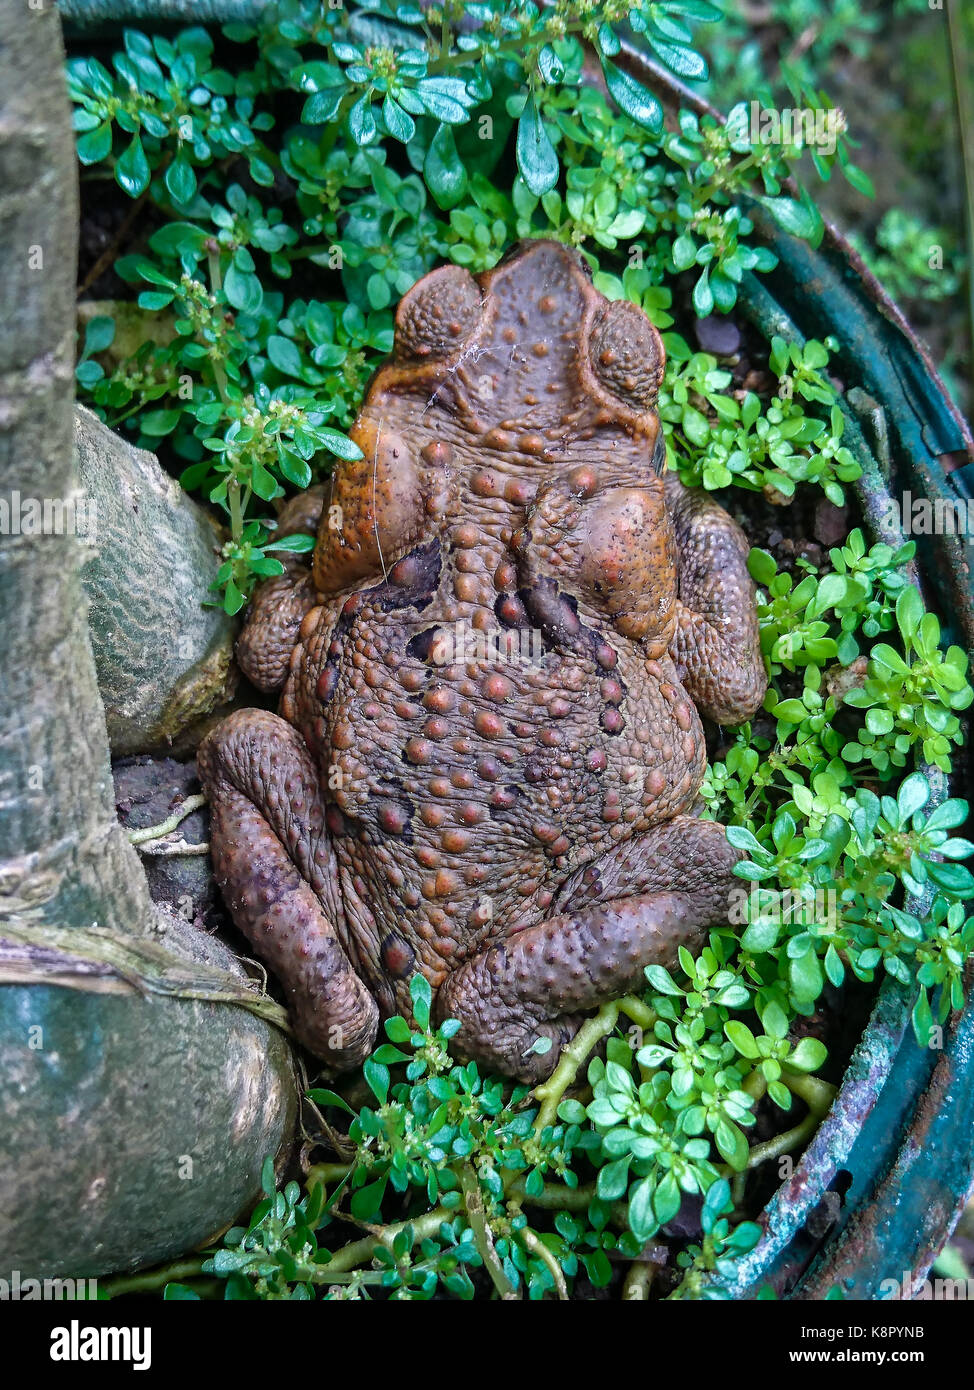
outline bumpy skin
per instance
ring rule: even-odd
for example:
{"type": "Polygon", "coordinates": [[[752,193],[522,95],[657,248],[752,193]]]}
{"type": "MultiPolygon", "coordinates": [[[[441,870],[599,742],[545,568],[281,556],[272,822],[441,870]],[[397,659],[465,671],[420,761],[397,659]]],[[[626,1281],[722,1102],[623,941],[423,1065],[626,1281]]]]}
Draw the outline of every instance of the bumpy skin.
{"type": "MultiPolygon", "coordinates": [[[[298,1035],[334,1072],[358,1063],[373,1045],[379,1016],[410,1011],[409,978],[420,969],[436,992],[438,1015],[458,1017],[457,1053],[531,1082],[547,1076],[580,1011],[641,984],[646,964],[672,962],[681,943],[698,950],[708,928],[724,918],[734,856],[719,827],[690,815],[706,764],[699,709],[719,722],[741,722],[759,707],[765,688],[744,536],[722,509],[659,474],[663,453],[654,405],[665,358],[657,333],[635,306],[602,298],[576,255],[555,242],[522,242],[492,271],[475,279],[456,266],[433,271],[399,304],[394,359],[375,376],[353,432],[365,458],[338,471],[324,500],[312,572],[296,561],[257,595],[239,647],[240,662],[263,689],[283,688],[279,715],[243,710],[220,725],[200,748],[200,771],[212,803],[214,864],[236,922],[289,988],[298,1035]]],[[[303,498],[284,519],[289,530],[308,523],[303,498]]]]}

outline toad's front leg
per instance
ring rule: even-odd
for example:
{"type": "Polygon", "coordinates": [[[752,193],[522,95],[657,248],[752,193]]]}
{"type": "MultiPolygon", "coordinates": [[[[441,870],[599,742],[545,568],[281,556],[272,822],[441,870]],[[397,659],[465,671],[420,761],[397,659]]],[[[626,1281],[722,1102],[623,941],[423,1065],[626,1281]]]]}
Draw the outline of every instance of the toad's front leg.
{"type": "Polygon", "coordinates": [[[564,884],[555,903],[565,906],[544,922],[516,933],[460,967],[440,988],[437,1004],[439,1018],[455,1017],[462,1023],[453,1045],[460,1055],[533,1084],[549,1076],[561,1049],[581,1022],[574,1011],[596,1007],[645,984],[645,966],[675,963],[681,945],[697,953],[710,927],[726,919],[737,853],[727,842],[722,825],[679,815],[585,867],[564,884]],[[533,1050],[540,1038],[553,1044],[543,1055],[533,1050]]]}
{"type": "Polygon", "coordinates": [[[378,1007],[351,965],[340,933],[341,908],[334,857],[324,821],[324,806],[314,764],[300,735],[290,724],[265,710],[240,710],[219,724],[203,741],[198,756],[200,776],[211,805],[211,842],[215,875],[237,926],[286,987],[297,1038],[336,1073],[358,1065],[370,1052],[377,1031],[378,1007]]]}
{"type": "Polygon", "coordinates": [[[704,490],[684,487],[675,473],[665,475],[666,508],[671,517],[677,545],[679,597],[671,653],[684,687],[702,713],[721,724],[736,724],[752,717],[760,706],[768,684],[760,644],[755,591],[747,566],[749,543],[738,525],[704,490]]]}
{"type": "Polygon", "coordinates": [[[647,658],[658,658],[665,654],[676,623],[676,544],[660,481],[649,477],[645,486],[603,486],[593,468],[584,464],[543,484],[522,526],[512,537],[511,547],[516,559],[519,584],[518,596],[529,616],[556,643],[571,645],[573,622],[564,609],[566,595],[589,612],[608,618],[620,634],[642,644],[647,658]]]}

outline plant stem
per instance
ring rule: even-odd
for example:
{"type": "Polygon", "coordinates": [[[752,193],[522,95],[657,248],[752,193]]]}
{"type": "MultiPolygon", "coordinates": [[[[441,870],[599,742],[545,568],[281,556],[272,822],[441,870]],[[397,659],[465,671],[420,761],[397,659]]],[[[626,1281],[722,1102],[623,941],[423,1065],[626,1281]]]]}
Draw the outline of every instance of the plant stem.
{"type": "Polygon", "coordinates": [[[527,1228],[520,1232],[520,1238],[525,1247],[545,1264],[552,1276],[559,1301],[568,1301],[569,1297],[564,1273],[554,1254],[543,1242],[534,1231],[527,1228]]]}
{"type": "Polygon", "coordinates": [[[228,480],[227,497],[231,520],[231,534],[234,541],[239,542],[241,538],[243,529],[243,509],[241,505],[240,488],[239,480],[232,476],[228,480]]]}
{"type": "Polygon", "coordinates": [[[391,1249],[395,1237],[408,1226],[412,1227],[413,1245],[436,1234],[441,1224],[452,1219],[453,1214],[440,1205],[428,1213],[410,1220],[382,1227],[380,1233],[349,1244],[339,1249],[330,1261],[321,1267],[324,1272],[338,1273],[349,1271],[371,1259],[376,1249],[382,1244],[391,1249]]]}
{"type": "MultiPolygon", "coordinates": [[[[477,1177],[470,1164],[465,1163],[460,1166],[460,1181],[464,1196],[464,1204],[478,1252],[497,1292],[504,1301],[519,1301],[519,1294],[507,1277],[496,1251],[486,1215],[477,1177]]],[[[523,1238],[529,1232],[522,1232],[523,1238]]]]}
{"type": "Polygon", "coordinates": [[[646,1261],[638,1260],[631,1263],[623,1288],[623,1301],[647,1301],[656,1270],[654,1266],[646,1261]]]}
{"type": "Polygon", "coordinates": [[[206,797],[200,793],[189,797],[165,820],[155,825],[130,831],[128,837],[131,844],[138,845],[161,838],[175,829],[185,817],[206,804],[206,797]]]}
{"type": "Polygon", "coordinates": [[[618,1009],[645,1031],[652,1030],[658,1018],[657,1012],[635,996],[629,995],[617,1001],[618,1009]]]}
{"type": "Polygon", "coordinates": [[[555,1184],[544,1184],[541,1192],[535,1195],[528,1195],[525,1190],[525,1179],[519,1176],[506,1191],[507,1198],[522,1204],[550,1210],[584,1210],[597,1195],[595,1182],[574,1189],[555,1184]]]}
{"type": "Polygon", "coordinates": [[[803,1146],[814,1134],[820,1123],[820,1116],[810,1110],[809,1114],[798,1124],[791,1129],[763,1143],[755,1145],[750,1149],[746,1167],[749,1170],[771,1159],[779,1157],[803,1146]]]}
{"type": "Polygon", "coordinates": [[[545,1127],[554,1123],[557,1117],[557,1109],[566,1091],[574,1081],[580,1068],[601,1039],[612,1031],[618,1019],[619,1002],[612,1002],[602,1006],[596,1015],[584,1023],[570,1043],[563,1048],[559,1061],[547,1082],[535,1089],[534,1096],[542,1102],[534,1124],[534,1131],[539,1134],[545,1127]]]}
{"type": "Polygon", "coordinates": [[[790,1091],[804,1101],[817,1120],[821,1120],[825,1115],[831,1106],[836,1094],[836,1088],[828,1083],[809,1075],[790,1074],[782,1069],[781,1079],[790,1091]]]}
{"type": "Polygon", "coordinates": [[[203,1258],[181,1260],[146,1272],[115,1278],[102,1285],[101,1289],[110,1299],[124,1294],[152,1292],[170,1283],[197,1277],[202,1273],[203,1258]]]}

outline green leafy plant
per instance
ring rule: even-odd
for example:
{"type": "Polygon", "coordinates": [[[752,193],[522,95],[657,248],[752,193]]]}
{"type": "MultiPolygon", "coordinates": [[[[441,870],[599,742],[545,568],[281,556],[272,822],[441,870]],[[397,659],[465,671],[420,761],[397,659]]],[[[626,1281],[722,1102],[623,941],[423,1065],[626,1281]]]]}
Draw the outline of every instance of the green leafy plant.
{"type": "Polygon", "coordinates": [[[876,229],[872,243],[859,236],[851,238],[867,264],[897,301],[921,300],[937,303],[957,295],[965,260],[958,252],[949,233],[900,208],[890,208],[885,212],[876,229]]]}

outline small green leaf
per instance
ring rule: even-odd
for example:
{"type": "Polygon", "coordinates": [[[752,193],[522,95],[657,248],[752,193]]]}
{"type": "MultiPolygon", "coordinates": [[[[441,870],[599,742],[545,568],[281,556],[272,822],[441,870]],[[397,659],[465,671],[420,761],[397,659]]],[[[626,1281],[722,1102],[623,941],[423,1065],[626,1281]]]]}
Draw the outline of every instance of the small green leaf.
{"type": "Polygon", "coordinates": [[[803,203],[787,197],[760,197],[756,200],[767,209],[777,224],[784,230],[792,235],[805,240],[813,240],[819,228],[820,220],[812,210],[803,203]]]}
{"type": "Polygon", "coordinates": [[[183,157],[179,157],[167,168],[164,178],[165,185],[176,204],[189,202],[195,195],[197,187],[197,181],[195,171],[183,157]]]}
{"type": "Polygon", "coordinates": [[[645,1178],[633,1186],[629,1201],[628,1215],[630,1229],[637,1240],[644,1243],[658,1230],[658,1222],[655,1215],[653,1201],[655,1190],[653,1178],[645,1178]]]}
{"type": "Polygon", "coordinates": [[[80,136],[77,142],[77,153],[81,164],[89,165],[99,162],[108,156],[112,147],[112,125],[110,121],[105,121],[93,129],[80,136]]]}
{"type": "Polygon", "coordinates": [[[607,89],[620,108],[639,125],[655,134],[662,130],[663,120],[663,111],[661,103],[647,88],[623,71],[608,58],[603,55],[602,64],[607,89]]]}
{"type": "Polygon", "coordinates": [[[827,1048],[819,1039],[807,1037],[800,1040],[793,1052],[787,1058],[788,1065],[806,1072],[814,1072],[824,1063],[827,1057],[827,1048]]]}
{"type": "Polygon", "coordinates": [[[615,1201],[623,1196],[627,1188],[630,1163],[630,1157],[626,1155],[621,1158],[605,1165],[599,1170],[597,1185],[598,1196],[605,1201],[615,1201]]]}
{"type": "Polygon", "coordinates": [[[108,348],[114,340],[116,327],[114,320],[107,316],[97,316],[88,321],[85,332],[84,350],[86,354],[97,354],[108,348]]]}
{"type": "Polygon", "coordinates": [[[231,262],[224,280],[224,290],[230,304],[242,312],[253,314],[258,312],[263,301],[263,290],[259,280],[255,274],[242,272],[231,262]]]}
{"type": "Polygon", "coordinates": [[[376,121],[371,109],[371,100],[370,95],[367,91],[355,104],[349,112],[349,128],[355,142],[363,147],[375,142],[378,132],[376,121]]]}
{"type": "Polygon", "coordinates": [[[732,1020],[725,1024],[724,1029],[728,1038],[741,1055],[750,1059],[756,1059],[759,1055],[756,1039],[750,1029],[744,1024],[738,1020],[732,1020]]]}
{"type": "Polygon", "coordinates": [[[387,94],[382,104],[382,118],[386,131],[394,138],[405,144],[415,135],[415,122],[412,118],[391,96],[387,94]]]}
{"type": "Polygon", "coordinates": [[[337,430],[325,427],[318,427],[315,431],[315,436],[320,443],[331,452],[341,458],[351,461],[361,459],[363,455],[361,450],[348,436],[337,430]]]}
{"type": "Polygon", "coordinates": [[[533,97],[529,97],[518,123],[516,150],[518,168],[526,185],[535,196],[541,196],[555,186],[558,180],[559,166],[558,157],[533,97]]]}
{"type": "MultiPolygon", "coordinates": [[[[897,805],[902,825],[906,825],[912,816],[926,805],[930,795],[930,787],[926,778],[922,773],[916,772],[904,779],[897,792],[897,805]]],[[[867,715],[867,727],[869,723],[869,715],[878,712],[870,710],[867,715]]]]}
{"type": "Polygon", "coordinates": [[[115,168],[115,178],[124,191],[132,197],[138,197],[148,186],[150,179],[150,169],[138,134],[137,133],[118,159],[115,168]]]}
{"type": "Polygon", "coordinates": [[[466,192],[468,181],[466,169],[457,152],[453,131],[449,125],[441,124],[430,143],[424,163],[424,178],[439,207],[447,211],[457,204],[466,192]]]}
{"type": "Polygon", "coordinates": [[[270,361],[278,370],[287,375],[301,378],[304,370],[300,352],[297,346],[292,340],[276,334],[270,334],[267,340],[267,351],[270,361]]]}

